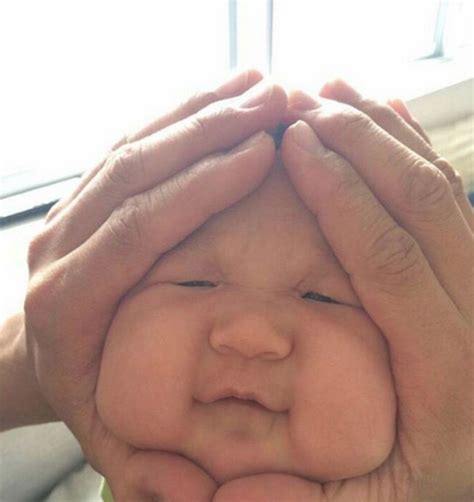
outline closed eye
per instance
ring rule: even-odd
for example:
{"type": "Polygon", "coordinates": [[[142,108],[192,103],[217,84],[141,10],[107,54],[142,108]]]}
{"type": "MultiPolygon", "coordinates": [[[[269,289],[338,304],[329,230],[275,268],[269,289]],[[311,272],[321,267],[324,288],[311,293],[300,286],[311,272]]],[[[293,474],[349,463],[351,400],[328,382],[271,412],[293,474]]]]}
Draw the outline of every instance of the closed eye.
{"type": "Polygon", "coordinates": [[[341,303],[327,296],[319,294],[320,293],[312,292],[311,291],[306,293],[302,296],[303,299],[307,298],[323,302],[330,303],[340,304],[341,303]]]}
{"type": "MultiPolygon", "coordinates": [[[[304,294],[302,298],[306,299],[310,299],[322,302],[339,304],[339,302],[327,296],[311,291],[304,294]]],[[[177,285],[185,287],[217,287],[214,283],[204,280],[192,280],[194,281],[189,281],[177,283],[177,285]]]]}
{"type": "Polygon", "coordinates": [[[201,280],[193,280],[195,281],[190,281],[179,283],[177,283],[177,285],[187,287],[215,287],[216,285],[209,281],[201,280]]]}

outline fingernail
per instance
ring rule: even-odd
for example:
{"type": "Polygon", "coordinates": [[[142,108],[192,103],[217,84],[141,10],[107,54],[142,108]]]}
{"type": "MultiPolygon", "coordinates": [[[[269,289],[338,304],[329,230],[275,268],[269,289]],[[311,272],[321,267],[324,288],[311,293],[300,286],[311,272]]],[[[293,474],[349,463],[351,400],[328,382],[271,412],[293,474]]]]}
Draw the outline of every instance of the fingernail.
{"type": "Polygon", "coordinates": [[[291,128],[293,138],[296,143],[303,149],[307,151],[312,154],[318,153],[321,151],[322,145],[319,139],[316,135],[311,127],[305,122],[300,120],[294,124],[291,128]]]}
{"type": "Polygon", "coordinates": [[[340,78],[338,78],[328,82],[323,88],[327,92],[335,98],[337,99],[351,101],[359,100],[363,96],[344,80],[340,78]]]}
{"type": "Polygon", "coordinates": [[[247,150],[251,148],[261,141],[266,134],[265,131],[260,131],[251,136],[247,139],[235,147],[231,150],[231,153],[235,153],[240,152],[247,150]]]}
{"type": "Polygon", "coordinates": [[[401,99],[397,98],[389,101],[395,106],[396,111],[398,110],[402,115],[405,114],[408,119],[409,120],[413,120],[413,117],[411,113],[405,103],[401,99]]]}
{"type": "Polygon", "coordinates": [[[255,86],[250,89],[242,96],[243,100],[240,106],[243,108],[251,108],[263,105],[268,101],[269,101],[273,93],[274,85],[267,81],[262,81],[255,86]]]}
{"type": "Polygon", "coordinates": [[[297,91],[290,96],[288,106],[293,109],[301,111],[306,111],[310,110],[315,109],[321,106],[321,102],[309,95],[302,91],[297,91]]]}
{"type": "Polygon", "coordinates": [[[221,98],[228,98],[236,95],[239,91],[247,86],[248,82],[249,73],[247,70],[233,75],[222,84],[217,87],[214,92],[221,98]]]}

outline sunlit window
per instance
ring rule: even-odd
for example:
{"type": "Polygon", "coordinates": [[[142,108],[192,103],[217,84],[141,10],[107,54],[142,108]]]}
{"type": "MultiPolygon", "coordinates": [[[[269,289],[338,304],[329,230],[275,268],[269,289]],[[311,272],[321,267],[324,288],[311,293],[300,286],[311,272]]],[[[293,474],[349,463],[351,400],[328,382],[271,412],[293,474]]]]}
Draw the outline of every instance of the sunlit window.
{"type": "Polygon", "coordinates": [[[417,84],[407,69],[417,65],[426,81],[433,78],[422,62],[456,60],[459,52],[473,46],[473,0],[145,0],[85,0],[76,2],[60,0],[13,0],[0,3],[0,39],[2,70],[0,89],[0,205],[7,196],[77,174],[93,165],[118,138],[150,120],[188,94],[214,84],[232,68],[253,66],[272,74],[282,83],[317,91],[326,79],[341,76],[364,88],[397,91],[391,94],[403,96],[417,84]]]}
{"type": "Polygon", "coordinates": [[[296,0],[289,2],[275,0],[274,10],[274,40],[272,72],[289,81],[295,80],[295,84],[303,78],[323,83],[325,79],[338,75],[344,75],[349,78],[362,74],[369,78],[376,78],[377,72],[383,71],[385,67],[396,66],[433,53],[434,49],[434,33],[439,1],[416,1],[418,2],[360,0],[351,2],[344,0],[334,0],[327,2],[296,0]]]}
{"type": "Polygon", "coordinates": [[[23,178],[35,181],[81,171],[90,166],[116,141],[126,132],[149,119],[187,93],[206,85],[226,73],[229,67],[228,5],[225,1],[202,2],[182,1],[83,1],[45,0],[39,1],[13,0],[0,5],[0,39],[2,72],[0,118],[0,169],[3,176],[3,191],[13,190],[23,181],[21,175],[9,180],[6,174],[24,172],[23,178]]]}

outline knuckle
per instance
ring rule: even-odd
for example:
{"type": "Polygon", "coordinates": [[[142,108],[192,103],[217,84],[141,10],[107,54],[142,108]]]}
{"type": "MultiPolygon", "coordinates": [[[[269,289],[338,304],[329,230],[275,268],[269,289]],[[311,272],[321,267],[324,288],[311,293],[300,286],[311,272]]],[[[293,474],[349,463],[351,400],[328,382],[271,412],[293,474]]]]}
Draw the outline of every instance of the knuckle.
{"type": "Polygon", "coordinates": [[[210,197],[202,194],[209,194],[212,189],[209,184],[209,179],[205,174],[209,166],[210,157],[202,160],[191,169],[186,170],[180,173],[180,175],[160,186],[159,191],[160,207],[172,207],[177,203],[173,201],[180,199],[185,201],[187,207],[192,207],[196,217],[206,206],[206,202],[210,197]]]}
{"type": "Polygon", "coordinates": [[[324,117],[323,126],[329,128],[329,133],[344,137],[347,141],[356,142],[361,138],[372,125],[372,121],[368,115],[350,106],[342,106],[339,110],[324,117]]]}
{"type": "Polygon", "coordinates": [[[204,109],[201,113],[197,113],[193,118],[193,120],[198,122],[197,126],[204,135],[204,139],[208,139],[213,131],[218,130],[223,127],[228,127],[228,122],[236,119],[239,115],[238,109],[225,102],[218,101],[212,103],[204,109]]]}
{"type": "Polygon", "coordinates": [[[331,166],[332,175],[328,177],[328,196],[335,211],[342,216],[351,215],[355,217],[367,218],[372,214],[379,211],[379,203],[373,196],[360,176],[353,168],[347,166],[344,160],[329,150],[325,155],[331,166]]]}
{"type": "Polygon", "coordinates": [[[361,178],[355,170],[342,165],[339,158],[335,158],[333,154],[329,151],[329,155],[333,174],[328,181],[330,197],[340,213],[345,214],[350,214],[367,204],[367,192],[361,178]]]}
{"type": "Polygon", "coordinates": [[[457,197],[464,195],[464,185],[462,177],[458,171],[454,169],[452,165],[445,159],[439,158],[434,161],[434,165],[441,171],[449,183],[454,194],[457,197]]]}
{"type": "Polygon", "coordinates": [[[188,132],[193,138],[193,142],[207,144],[216,142],[216,135],[219,135],[221,130],[229,126],[229,122],[233,120],[236,115],[236,111],[229,106],[224,106],[220,103],[213,103],[200,113],[198,113],[192,116],[186,126],[188,132]]]}
{"type": "Polygon", "coordinates": [[[130,144],[128,143],[124,144],[112,152],[106,167],[104,173],[113,186],[129,186],[134,184],[137,179],[141,179],[143,176],[142,145],[140,141],[130,144]]]}
{"type": "Polygon", "coordinates": [[[358,174],[349,170],[341,176],[337,176],[335,180],[330,182],[331,202],[333,200],[334,208],[340,215],[345,216],[349,214],[358,215],[363,218],[367,214],[374,210],[373,202],[373,198],[367,190],[358,174]]]}
{"type": "Polygon", "coordinates": [[[387,105],[371,100],[364,100],[361,105],[363,112],[371,118],[375,122],[385,129],[389,125],[398,120],[398,115],[387,105]]]}
{"type": "Polygon", "coordinates": [[[363,185],[362,181],[360,177],[354,170],[350,169],[340,170],[340,173],[335,178],[333,182],[333,192],[336,197],[341,197],[345,199],[349,199],[354,196],[354,192],[359,192],[363,185]]]}
{"type": "Polygon", "coordinates": [[[382,289],[395,286],[400,287],[406,287],[415,284],[420,278],[424,270],[423,256],[419,247],[415,240],[404,230],[396,225],[392,225],[383,231],[371,242],[367,255],[366,269],[373,271],[375,279],[382,289]]]}
{"type": "Polygon", "coordinates": [[[193,116],[190,122],[190,130],[192,135],[197,137],[196,141],[202,142],[203,143],[207,143],[210,137],[210,132],[209,128],[208,119],[202,115],[198,114],[193,116]]]}
{"type": "Polygon", "coordinates": [[[57,294],[61,288],[64,281],[63,270],[61,267],[50,268],[46,272],[32,277],[29,282],[28,287],[23,306],[28,327],[33,328],[36,336],[40,342],[42,337],[47,337],[50,331],[49,326],[56,321],[54,314],[57,311],[56,300],[62,296],[57,294]]]}
{"type": "Polygon", "coordinates": [[[188,97],[179,107],[185,115],[192,115],[198,112],[203,108],[215,102],[219,99],[216,93],[212,91],[200,91],[188,97]]]}
{"type": "Polygon", "coordinates": [[[45,228],[34,237],[29,243],[27,251],[27,263],[29,271],[31,272],[36,269],[38,265],[42,260],[49,247],[50,237],[50,233],[49,229],[45,228]]]}
{"type": "MultiPolygon", "coordinates": [[[[175,196],[180,192],[183,187],[184,181],[183,182],[184,171],[177,176],[170,179],[163,183],[161,183],[155,187],[156,200],[157,200],[160,208],[167,208],[172,206],[172,202],[175,196]]],[[[151,205],[151,194],[148,200],[149,205],[151,205]]]]}
{"type": "Polygon", "coordinates": [[[118,247],[130,250],[140,246],[142,239],[141,220],[145,209],[142,201],[147,199],[144,196],[140,204],[138,197],[131,197],[123,202],[121,206],[114,211],[106,222],[107,229],[113,241],[118,247]]]}
{"type": "Polygon", "coordinates": [[[413,211],[422,213],[436,209],[438,215],[440,210],[444,212],[452,201],[452,194],[450,185],[448,181],[441,171],[429,165],[423,160],[416,157],[403,173],[401,182],[402,186],[403,202],[413,211]]]}

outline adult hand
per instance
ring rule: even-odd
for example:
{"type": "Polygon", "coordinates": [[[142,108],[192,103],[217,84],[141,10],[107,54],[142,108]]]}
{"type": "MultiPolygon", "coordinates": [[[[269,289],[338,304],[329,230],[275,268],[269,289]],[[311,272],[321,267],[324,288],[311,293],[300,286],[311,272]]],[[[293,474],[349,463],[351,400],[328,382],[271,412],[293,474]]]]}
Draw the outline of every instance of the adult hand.
{"type": "Polygon", "coordinates": [[[97,414],[95,403],[95,391],[103,344],[117,305],[126,292],[135,285],[161,255],[182,240],[215,213],[234,203],[258,186],[273,164],[275,147],[272,137],[262,131],[277,126],[286,109],[286,95],[280,87],[263,82],[255,85],[262,78],[258,72],[250,71],[242,74],[214,91],[196,95],[184,104],[118,145],[101,163],[88,174],[70,197],[53,208],[42,231],[31,243],[28,257],[30,277],[25,304],[26,339],[41,390],[57,414],[73,431],[92,465],[107,477],[117,500],[139,500],[158,495],[174,501],[209,500],[216,486],[207,473],[179,455],[135,450],[111,435],[97,414]]]}
{"type": "Polygon", "coordinates": [[[474,426],[473,385],[473,303],[474,223],[473,212],[465,195],[459,174],[433,151],[423,131],[398,102],[389,107],[363,97],[342,81],[323,87],[322,95],[340,102],[316,99],[298,91],[289,96],[290,116],[298,121],[286,131],[282,145],[282,158],[294,186],[309,209],[316,215],[321,229],[345,270],[366,311],[386,337],[398,400],[397,435],[391,454],[379,468],[365,476],[320,484],[292,476],[267,474],[235,480],[221,487],[214,498],[216,502],[235,502],[245,496],[247,501],[324,501],[465,502],[474,500],[473,430],[474,426]]]}

